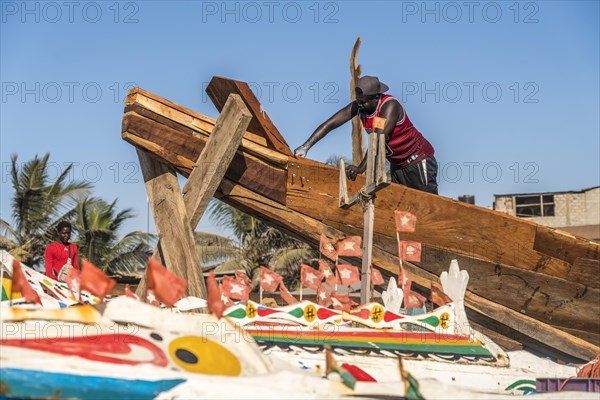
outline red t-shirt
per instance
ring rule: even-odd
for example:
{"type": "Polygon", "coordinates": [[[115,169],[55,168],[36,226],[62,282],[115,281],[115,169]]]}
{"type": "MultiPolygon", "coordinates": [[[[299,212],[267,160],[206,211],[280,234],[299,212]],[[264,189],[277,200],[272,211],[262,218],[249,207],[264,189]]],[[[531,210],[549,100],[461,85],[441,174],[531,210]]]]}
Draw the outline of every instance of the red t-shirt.
{"type": "Polygon", "coordinates": [[[70,246],[71,258],[71,262],[74,267],[79,270],[78,261],[78,253],[77,246],[73,243],[69,243],[69,245],[65,245],[59,242],[54,242],[46,247],[45,254],[45,258],[46,276],[56,279],[61,268],[66,264],[69,257],[69,248],[70,246]]]}
{"type": "MultiPolygon", "coordinates": [[[[434,150],[432,146],[414,126],[405,111],[404,116],[400,121],[397,121],[388,141],[386,141],[386,158],[393,164],[405,168],[412,164],[420,161],[426,157],[434,157],[434,150]]],[[[390,95],[385,95],[380,98],[379,103],[375,112],[370,115],[359,114],[366,131],[370,133],[374,130],[373,127],[374,118],[380,116],[381,109],[384,104],[389,101],[399,101],[394,97],[390,95]]]]}

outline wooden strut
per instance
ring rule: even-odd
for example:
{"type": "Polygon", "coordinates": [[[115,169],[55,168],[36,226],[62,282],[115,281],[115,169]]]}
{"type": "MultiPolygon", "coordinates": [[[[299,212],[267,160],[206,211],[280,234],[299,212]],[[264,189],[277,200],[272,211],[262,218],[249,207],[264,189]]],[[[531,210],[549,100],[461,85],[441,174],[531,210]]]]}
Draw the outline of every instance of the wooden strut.
{"type": "Polygon", "coordinates": [[[373,238],[373,232],[375,215],[374,198],[376,192],[389,185],[387,177],[385,159],[385,139],[382,134],[372,132],[369,136],[367,159],[366,184],[355,194],[352,197],[348,198],[345,164],[343,159],[339,160],[338,164],[340,172],[339,207],[346,210],[358,202],[363,204],[364,225],[362,245],[363,247],[363,252],[361,272],[361,304],[367,304],[371,298],[371,273],[373,238]]]}
{"type": "MultiPolygon", "coordinates": [[[[252,117],[239,95],[230,94],[207,142],[206,146],[200,154],[181,193],[174,169],[153,158],[145,151],[137,150],[159,238],[158,246],[153,253],[153,257],[161,262],[170,270],[188,281],[188,295],[206,298],[207,292],[195,244],[193,232],[220,184],[230,163],[239,146],[252,117]]],[[[136,291],[139,297],[144,293],[146,284],[143,277],[136,291]]]]}

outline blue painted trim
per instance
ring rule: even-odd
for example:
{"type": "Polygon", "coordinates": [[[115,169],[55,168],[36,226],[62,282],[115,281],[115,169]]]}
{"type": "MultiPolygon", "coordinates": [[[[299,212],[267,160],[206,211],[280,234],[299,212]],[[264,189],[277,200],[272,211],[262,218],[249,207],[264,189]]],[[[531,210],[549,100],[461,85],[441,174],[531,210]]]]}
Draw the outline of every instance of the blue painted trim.
{"type": "Polygon", "coordinates": [[[160,393],[183,383],[186,379],[155,380],[157,381],[123,379],[83,375],[76,375],[61,373],[55,373],[32,370],[8,368],[0,368],[0,382],[6,391],[2,398],[44,398],[53,397],[87,399],[112,398],[117,399],[121,398],[145,400],[153,399],[160,393]]]}

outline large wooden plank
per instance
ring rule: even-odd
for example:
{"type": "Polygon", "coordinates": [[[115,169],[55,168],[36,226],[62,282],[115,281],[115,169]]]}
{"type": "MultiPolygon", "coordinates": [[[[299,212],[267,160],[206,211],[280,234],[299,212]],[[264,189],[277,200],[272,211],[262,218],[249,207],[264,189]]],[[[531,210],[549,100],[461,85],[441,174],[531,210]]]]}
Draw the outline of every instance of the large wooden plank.
{"type": "MultiPolygon", "coordinates": [[[[533,271],[565,279],[569,276],[571,265],[565,262],[537,252],[533,248],[537,224],[500,213],[399,185],[392,184],[378,192],[375,202],[376,210],[375,232],[388,237],[395,237],[394,210],[408,211],[417,216],[419,222],[414,233],[403,233],[400,238],[418,241],[428,245],[461,254],[533,271]]],[[[287,203],[292,209],[314,217],[321,221],[335,221],[340,224],[362,228],[362,217],[358,209],[341,210],[337,207],[338,179],[339,174],[337,168],[305,159],[295,159],[289,166],[290,173],[294,172],[299,178],[294,180],[288,175],[287,203]],[[311,184],[300,184],[307,181],[311,184]]],[[[364,184],[364,177],[360,176],[353,182],[348,182],[348,191],[352,192],[364,184]]]]}
{"type": "Polygon", "coordinates": [[[192,229],[196,227],[226,172],[239,146],[242,137],[252,117],[239,96],[232,94],[225,104],[204,149],[197,160],[195,169],[190,175],[182,190],[192,229]]]}
{"type": "Polygon", "coordinates": [[[539,225],[537,229],[534,244],[534,249],[540,252],[565,261],[573,265],[568,275],[568,279],[583,282],[588,282],[588,285],[595,287],[600,287],[600,244],[591,240],[581,238],[563,231],[539,225]]]}
{"type": "Polygon", "coordinates": [[[576,258],[571,269],[569,273],[569,279],[576,281],[582,281],[589,282],[589,285],[593,287],[600,287],[600,260],[594,259],[580,258],[576,258]]]}
{"type": "Polygon", "coordinates": [[[159,239],[160,252],[166,268],[180,277],[186,279],[188,283],[186,291],[187,295],[205,298],[207,293],[204,279],[200,271],[199,255],[196,250],[192,231],[181,194],[176,174],[174,169],[157,160],[147,152],[138,149],[137,151],[159,239]]]}
{"type": "Polygon", "coordinates": [[[283,154],[292,155],[291,151],[288,144],[273,123],[250,88],[247,83],[222,77],[214,76],[205,90],[218,110],[221,111],[229,94],[233,93],[240,95],[246,105],[252,114],[253,118],[248,128],[249,131],[265,138],[269,144],[269,148],[274,149],[283,154]]]}
{"type": "Polygon", "coordinates": [[[541,225],[538,224],[534,244],[534,249],[538,251],[556,258],[566,261],[571,264],[578,258],[600,261],[600,243],[590,240],[578,237],[566,232],[541,225]]]}
{"type": "MultiPolygon", "coordinates": [[[[164,125],[154,120],[140,115],[134,112],[128,112],[123,119],[122,136],[124,140],[138,147],[155,153],[185,176],[189,176],[208,138],[191,135],[188,131],[164,125]]],[[[275,168],[252,156],[237,151],[226,173],[227,177],[260,193],[273,200],[285,203],[285,192],[286,170],[275,168]]]]}
{"type": "MultiPolygon", "coordinates": [[[[216,197],[229,204],[293,235],[317,247],[319,238],[321,232],[333,229],[314,219],[268,199],[228,180],[224,179],[217,193],[216,197]]],[[[582,360],[587,360],[600,350],[600,348],[562,331],[552,326],[493,302],[475,294],[468,290],[465,299],[467,306],[483,314],[499,320],[501,324],[508,326],[533,340],[538,341],[582,360]],[[513,316],[517,322],[512,321],[513,316]]],[[[376,266],[397,274],[398,268],[395,255],[387,252],[374,245],[373,250],[374,262],[376,266]]],[[[405,263],[414,283],[428,288],[431,279],[438,279],[435,275],[411,263],[405,263]]],[[[493,325],[487,328],[494,329],[493,325]]]]}
{"type": "MultiPolygon", "coordinates": [[[[141,115],[154,119],[166,125],[173,127],[168,121],[176,123],[180,126],[186,127],[190,129],[190,135],[194,135],[209,136],[215,124],[216,120],[179,105],[159,96],[139,88],[135,88],[130,90],[125,100],[125,112],[134,111],[141,115]],[[148,111],[151,113],[144,113],[148,111]]],[[[273,164],[277,166],[287,168],[288,156],[267,148],[266,139],[259,140],[256,135],[247,131],[242,139],[241,148],[242,150],[273,164]]]]}

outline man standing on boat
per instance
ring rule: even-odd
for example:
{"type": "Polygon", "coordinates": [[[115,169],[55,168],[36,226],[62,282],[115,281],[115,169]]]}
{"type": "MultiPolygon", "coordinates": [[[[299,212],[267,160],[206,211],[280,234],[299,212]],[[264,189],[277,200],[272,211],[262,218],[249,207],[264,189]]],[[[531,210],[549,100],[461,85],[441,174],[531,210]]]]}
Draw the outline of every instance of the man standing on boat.
{"type": "MultiPolygon", "coordinates": [[[[317,128],[305,143],[294,151],[295,157],[305,157],[308,151],[313,145],[332,131],[358,115],[361,119],[367,133],[374,132],[385,135],[386,149],[386,155],[391,167],[391,181],[416,189],[436,194],[438,190],[436,178],[438,168],[433,147],[412,124],[399,101],[394,97],[388,94],[383,94],[390,88],[373,76],[363,76],[357,81],[355,91],[357,99],[341,109],[317,128]]],[[[358,166],[350,165],[346,168],[347,177],[354,181],[358,173],[363,173],[366,169],[367,157],[365,152],[364,158],[358,166]]]]}

